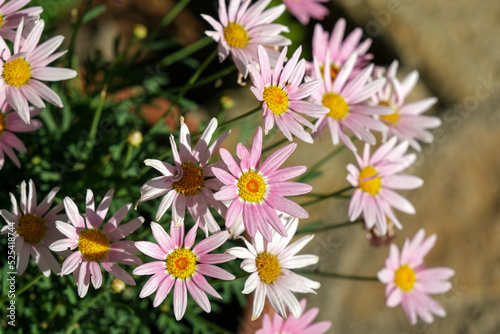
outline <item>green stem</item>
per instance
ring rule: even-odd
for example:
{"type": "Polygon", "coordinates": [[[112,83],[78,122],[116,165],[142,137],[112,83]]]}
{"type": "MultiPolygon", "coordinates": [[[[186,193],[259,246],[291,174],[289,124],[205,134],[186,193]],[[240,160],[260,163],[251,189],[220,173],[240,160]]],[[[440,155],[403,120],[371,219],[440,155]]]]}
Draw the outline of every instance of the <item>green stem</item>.
{"type": "Polygon", "coordinates": [[[130,145],[128,145],[125,161],[123,166],[123,170],[125,170],[129,165],[132,160],[134,148],[130,145]]]}
{"type": "Polygon", "coordinates": [[[156,26],[148,35],[141,46],[134,54],[130,59],[129,64],[133,64],[145,50],[148,43],[149,43],[157,38],[162,28],[168,26],[175,18],[186,6],[191,0],[180,0],[175,6],[162,20],[159,25],[156,26]]]}
{"type": "Polygon", "coordinates": [[[263,149],[262,152],[265,152],[279,146],[280,145],[288,141],[288,139],[286,138],[284,138],[279,141],[268,146],[263,149]]]}
{"type": "Polygon", "coordinates": [[[319,276],[332,278],[347,279],[351,280],[368,281],[379,281],[377,277],[362,276],[354,275],[348,275],[336,273],[329,273],[325,272],[315,271],[296,270],[297,273],[306,274],[318,275],[319,276]]]}
{"type": "Polygon", "coordinates": [[[70,334],[76,329],[75,325],[85,312],[97,302],[103,296],[109,291],[105,290],[101,292],[96,296],[81,307],[78,310],[71,319],[70,324],[67,328],[66,333],[70,334]]]}
{"type": "MultiPolygon", "coordinates": [[[[237,68],[233,65],[230,66],[198,81],[190,87],[192,88],[196,88],[204,85],[214,81],[229,74],[233,72],[237,68]]],[[[171,93],[179,92],[184,88],[182,87],[175,87],[171,89],[167,89],[166,92],[171,93]]]]}
{"type": "Polygon", "coordinates": [[[188,309],[186,313],[186,317],[193,323],[202,323],[213,330],[215,333],[226,334],[231,334],[233,333],[213,323],[199,315],[195,314],[188,309]]]}
{"type": "Polygon", "coordinates": [[[93,0],[87,0],[87,2],[81,14],[78,18],[71,32],[70,40],[68,50],[68,61],[70,66],[73,58],[75,44],[77,35],[80,27],[81,27],[85,14],[88,12],[92,5],[93,0]]]}
{"type": "Polygon", "coordinates": [[[183,97],[192,87],[194,83],[206,68],[217,55],[217,50],[213,50],[215,51],[208,57],[191,77],[187,83],[183,87],[181,91],[175,100],[171,104],[167,111],[153,126],[153,127],[148,130],[144,137],[144,142],[150,139],[149,137],[153,134],[163,125],[164,121],[173,109],[173,108],[179,104],[179,102],[183,97]]]}
{"type": "Polygon", "coordinates": [[[317,198],[301,204],[301,206],[308,206],[319,202],[325,199],[333,197],[340,197],[341,194],[353,188],[352,186],[349,186],[329,194],[326,194],[317,196],[317,198]]]}
{"type": "Polygon", "coordinates": [[[307,172],[298,179],[298,182],[301,182],[313,173],[318,169],[324,164],[341,152],[346,147],[345,145],[341,145],[315,164],[310,168],[309,168],[307,172]]]}
{"type": "Polygon", "coordinates": [[[89,141],[92,147],[94,146],[95,137],[97,133],[97,130],[100,119],[104,105],[106,94],[107,87],[105,86],[101,92],[98,106],[94,115],[91,127],[89,137],[89,141]]]}
{"type": "Polygon", "coordinates": [[[183,48],[176,52],[172,53],[161,60],[160,63],[161,66],[168,66],[176,62],[201,49],[210,44],[213,40],[208,37],[203,37],[197,41],[183,48]]]}
{"type": "Polygon", "coordinates": [[[348,226],[352,226],[363,221],[359,218],[358,220],[352,221],[348,221],[341,223],[334,224],[330,224],[326,226],[322,226],[318,228],[312,229],[307,229],[307,225],[302,229],[297,230],[296,235],[304,234],[308,233],[306,234],[318,233],[331,230],[348,226]]]}
{"type": "MultiPolygon", "coordinates": [[[[27,290],[39,280],[44,276],[41,272],[39,275],[35,277],[29,282],[21,288],[17,290],[15,294],[15,298],[16,298],[21,295],[21,294],[27,290]]],[[[0,299],[0,304],[1,304],[10,299],[8,296],[3,297],[5,298],[0,299]]]]}
{"type": "Polygon", "coordinates": [[[262,109],[262,107],[260,104],[259,106],[239,116],[232,119],[228,120],[224,122],[219,125],[219,128],[221,128],[237,121],[245,118],[249,116],[262,109]]]}
{"type": "Polygon", "coordinates": [[[197,70],[191,77],[188,82],[181,91],[179,95],[179,100],[191,89],[194,84],[201,74],[216,57],[218,52],[216,48],[205,60],[197,70]]]}

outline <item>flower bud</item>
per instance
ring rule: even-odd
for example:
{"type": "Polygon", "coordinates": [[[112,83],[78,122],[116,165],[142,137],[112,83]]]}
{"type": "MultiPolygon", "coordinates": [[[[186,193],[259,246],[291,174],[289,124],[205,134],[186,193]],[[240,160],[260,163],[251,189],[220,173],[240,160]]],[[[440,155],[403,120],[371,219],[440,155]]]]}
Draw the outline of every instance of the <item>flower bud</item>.
{"type": "Polygon", "coordinates": [[[127,136],[127,142],[130,146],[135,147],[139,147],[143,141],[143,137],[141,132],[137,130],[132,130],[127,136]]]}

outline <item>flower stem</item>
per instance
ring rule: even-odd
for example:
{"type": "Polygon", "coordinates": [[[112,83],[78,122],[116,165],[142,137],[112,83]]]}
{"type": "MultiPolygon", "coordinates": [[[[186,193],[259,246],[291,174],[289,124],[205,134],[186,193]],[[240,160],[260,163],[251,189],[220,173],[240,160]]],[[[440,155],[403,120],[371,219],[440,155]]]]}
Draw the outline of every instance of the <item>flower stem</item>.
{"type": "MultiPolygon", "coordinates": [[[[15,294],[15,298],[16,298],[21,295],[21,294],[27,290],[39,280],[43,277],[44,277],[43,273],[41,273],[37,276],[36,276],[30,281],[21,288],[17,290],[15,294]]],[[[5,298],[0,299],[0,304],[1,304],[8,300],[10,298],[7,296],[3,297],[5,298]]]]}
{"type": "Polygon", "coordinates": [[[353,188],[352,186],[349,186],[329,194],[319,195],[317,195],[317,198],[301,204],[302,207],[314,204],[319,202],[323,200],[328,198],[335,197],[346,198],[343,196],[341,196],[344,192],[349,190],[353,188]]]}
{"type": "Polygon", "coordinates": [[[160,63],[161,66],[168,66],[176,62],[201,49],[210,44],[213,40],[208,37],[203,37],[197,41],[183,48],[176,52],[170,54],[161,60],[160,63]]]}
{"type": "Polygon", "coordinates": [[[357,219],[359,220],[342,222],[343,223],[330,224],[326,226],[321,226],[317,228],[309,229],[308,230],[306,225],[305,227],[298,230],[297,229],[296,235],[304,234],[308,233],[306,234],[318,233],[331,230],[348,226],[352,226],[363,221],[363,220],[359,219],[357,219]]]}
{"type": "Polygon", "coordinates": [[[237,121],[245,118],[249,116],[262,109],[262,107],[260,104],[259,106],[239,116],[232,119],[228,120],[224,122],[219,125],[219,128],[221,128],[237,121]]]}
{"type": "Polygon", "coordinates": [[[157,38],[162,28],[168,26],[183,9],[188,5],[191,0],[181,0],[168,13],[162,20],[159,25],[158,25],[151,31],[143,42],[141,46],[133,55],[130,59],[129,64],[133,64],[146,49],[147,44],[157,38]]]}
{"type": "Polygon", "coordinates": [[[352,275],[348,275],[336,273],[331,273],[316,271],[309,271],[301,270],[303,271],[296,270],[297,273],[306,274],[318,275],[318,276],[334,278],[343,279],[353,280],[366,281],[379,281],[377,277],[364,276],[352,275]]]}
{"type": "Polygon", "coordinates": [[[69,43],[68,52],[68,61],[69,65],[68,67],[72,67],[71,65],[73,57],[75,44],[77,35],[80,28],[83,22],[83,19],[85,15],[90,9],[92,5],[93,0],[87,0],[86,4],[82,12],[79,16],[72,29],[69,43]]]}
{"type": "Polygon", "coordinates": [[[100,119],[104,105],[105,100],[106,96],[107,86],[105,86],[101,92],[100,94],[100,98],[98,106],[94,115],[89,135],[89,142],[92,148],[94,146],[96,134],[97,134],[97,130],[100,119]]]}
{"type": "MultiPolygon", "coordinates": [[[[231,65],[209,76],[197,81],[196,83],[191,86],[191,88],[196,88],[204,85],[214,81],[231,73],[235,71],[236,67],[233,65],[231,65]]],[[[167,89],[166,92],[173,93],[180,91],[184,88],[182,87],[173,87],[175,88],[167,89]]]]}
{"type": "Polygon", "coordinates": [[[213,330],[215,333],[226,334],[231,334],[233,333],[215,324],[201,316],[190,311],[192,310],[188,309],[187,309],[186,313],[186,317],[190,322],[195,323],[202,323],[213,330]]]}
{"type": "Polygon", "coordinates": [[[284,143],[288,141],[289,140],[285,137],[279,141],[268,146],[264,148],[263,148],[262,152],[266,152],[267,151],[275,148],[284,143]]]}
{"type": "Polygon", "coordinates": [[[108,291],[104,290],[97,295],[92,299],[79,308],[77,312],[75,313],[74,314],[70,321],[70,324],[68,325],[66,333],[70,334],[76,329],[75,325],[88,309],[92,307],[96,302],[104,296],[104,294],[108,293],[108,291]]]}
{"type": "Polygon", "coordinates": [[[341,151],[345,149],[346,145],[341,145],[335,149],[330,153],[327,155],[322,159],[316,163],[310,168],[309,168],[307,172],[301,176],[298,180],[298,182],[302,182],[305,180],[317,170],[324,164],[341,152],[341,151]]]}

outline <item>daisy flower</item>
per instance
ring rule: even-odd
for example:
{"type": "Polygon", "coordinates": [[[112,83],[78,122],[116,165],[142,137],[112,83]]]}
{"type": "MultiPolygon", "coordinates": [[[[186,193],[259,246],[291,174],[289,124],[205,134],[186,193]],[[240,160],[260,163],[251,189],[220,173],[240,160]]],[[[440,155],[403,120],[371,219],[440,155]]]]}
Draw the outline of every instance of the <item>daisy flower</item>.
{"type": "MultiPolygon", "coordinates": [[[[371,145],[376,143],[375,137],[369,130],[383,131],[387,128],[380,120],[374,119],[373,115],[389,114],[394,111],[386,106],[368,106],[365,102],[384,86],[386,81],[383,77],[370,82],[370,78],[373,68],[373,64],[365,68],[351,79],[349,79],[356,62],[357,56],[355,52],[341,68],[336,78],[333,82],[330,71],[330,61],[326,59],[326,65],[323,70],[323,85],[312,95],[311,100],[328,108],[329,112],[319,117],[315,125],[317,129],[316,135],[320,134],[328,125],[334,146],[339,143],[339,138],[352,152],[357,150],[346,131],[350,131],[359,139],[371,145]]],[[[314,69],[316,78],[321,78],[321,67],[316,60],[314,69]]]]}
{"type": "Polygon", "coordinates": [[[292,134],[305,142],[312,143],[313,140],[310,134],[304,130],[303,125],[315,130],[314,125],[296,113],[301,113],[317,117],[328,113],[329,109],[320,105],[306,101],[302,101],[302,99],[308,97],[322,85],[320,80],[310,81],[302,84],[305,70],[305,59],[299,60],[301,52],[301,46],[296,50],[291,58],[283,68],[283,64],[287,53],[287,46],[283,49],[272,71],[268,56],[263,47],[259,46],[258,52],[259,56],[260,72],[257,66],[251,64],[248,68],[254,85],[251,90],[257,99],[262,102],[265,130],[266,135],[273,127],[275,122],[277,126],[288,140],[292,141],[292,134]]]}
{"type": "Polygon", "coordinates": [[[296,17],[301,24],[306,25],[309,23],[310,18],[318,20],[323,20],[325,16],[329,15],[329,10],[320,3],[330,2],[327,0],[283,0],[283,2],[286,6],[288,10],[292,15],[296,17]]]}
{"type": "Polygon", "coordinates": [[[398,62],[394,61],[390,66],[386,74],[387,82],[384,88],[373,96],[373,105],[388,106],[394,111],[390,114],[386,115],[381,115],[380,119],[388,126],[385,135],[390,137],[395,136],[402,140],[407,140],[415,150],[420,151],[421,147],[418,141],[429,143],[433,142],[433,134],[426,130],[442,126],[439,117],[421,115],[438,101],[435,97],[425,99],[418,101],[405,104],[405,100],[414,87],[418,79],[418,72],[414,71],[401,81],[397,79],[396,75],[398,67],[398,62]]]}
{"type": "Polygon", "coordinates": [[[411,203],[392,189],[414,189],[419,187],[423,184],[423,180],[415,176],[398,174],[413,163],[416,158],[415,154],[405,154],[408,147],[408,142],[403,142],[396,146],[397,138],[393,137],[381,146],[370,157],[370,146],[366,143],[362,157],[355,153],[356,159],[359,165],[359,169],[351,163],[346,167],[349,172],[347,179],[352,186],[356,188],[349,204],[349,217],[353,222],[362,212],[367,229],[376,226],[381,236],[387,234],[387,218],[401,230],[402,226],[391,209],[393,207],[407,214],[415,214],[415,209],[411,203]]]}
{"type": "Polygon", "coordinates": [[[168,163],[153,159],[147,159],[143,163],[156,169],[163,175],[146,182],[141,188],[141,196],[138,203],[159,197],[165,194],[157,210],[156,220],[160,220],[168,208],[172,207],[172,223],[177,227],[183,224],[186,208],[205,234],[217,232],[221,229],[208,208],[213,207],[223,216],[226,210],[226,206],[213,198],[213,190],[220,190],[221,183],[214,176],[212,169],[215,164],[208,165],[209,158],[218,148],[228,135],[229,131],[218,137],[209,148],[211,138],[217,127],[217,120],[213,117],[196,145],[192,150],[189,130],[182,117],[179,138],[179,151],[172,134],[170,140],[175,165],[173,166],[168,163]]]}
{"type": "Polygon", "coordinates": [[[272,320],[268,314],[264,314],[262,325],[262,328],[256,331],[255,334],[274,334],[278,333],[295,334],[301,334],[305,333],[310,334],[324,334],[329,330],[332,324],[330,321],[323,321],[311,325],[311,323],[317,315],[319,311],[319,309],[315,307],[310,309],[305,313],[304,312],[307,304],[306,299],[301,299],[300,304],[302,315],[297,319],[290,317],[286,320],[274,314],[272,320]]]}
{"type": "Polygon", "coordinates": [[[233,280],[235,276],[213,264],[223,263],[235,259],[234,255],[226,254],[207,254],[219,247],[228,239],[229,235],[227,231],[218,232],[204,239],[191,249],[195,241],[198,225],[194,225],[184,238],[184,224],[178,227],[170,226],[170,237],[159,224],[152,222],[151,226],[153,235],[158,244],[146,241],[136,242],[136,247],[143,253],[160,261],[149,262],[134,269],[133,274],[138,275],[154,275],[146,282],[139,295],[142,299],[156,292],[153,304],[155,308],[162,303],[173,287],[173,307],[176,320],[181,320],[186,310],[187,304],[187,295],[188,291],[199,306],[208,314],[212,309],[206,293],[218,298],[222,298],[205,279],[206,276],[224,280],[233,280]]]}
{"type": "Polygon", "coordinates": [[[411,324],[415,325],[417,322],[417,317],[429,324],[433,322],[435,316],[444,317],[446,313],[442,306],[428,295],[445,293],[451,289],[452,285],[448,280],[456,273],[451,268],[443,267],[426,268],[423,259],[435,244],[436,238],[435,233],[426,239],[424,229],[420,229],[412,240],[407,239],[400,253],[398,247],[392,243],[389,256],[385,262],[385,268],[379,271],[377,276],[382,283],[386,284],[386,302],[388,307],[395,307],[400,304],[411,324]]]}
{"type": "Polygon", "coordinates": [[[133,241],[121,240],[136,230],[145,220],[141,217],[136,218],[128,223],[120,226],[121,222],[131,208],[131,203],[124,205],[109,219],[101,230],[101,226],[110,206],[114,191],[112,188],[104,196],[96,211],[93,192],[89,189],[86,196],[86,209],[85,220],[80,214],[74,201],[68,197],[64,197],[64,206],[71,224],[61,221],[56,222],[56,228],[68,238],[53,242],[49,249],[54,251],[75,250],[64,262],[61,271],[62,276],[73,273],[75,283],[78,288],[78,294],[82,298],[86,295],[91,281],[96,290],[102,285],[102,275],[100,265],[110,274],[129,285],[135,285],[133,278],[116,263],[128,265],[139,265],[143,262],[133,254],[138,252],[133,241]]]}
{"type": "Polygon", "coordinates": [[[214,175],[225,185],[213,196],[217,200],[232,200],[225,217],[226,227],[230,228],[242,213],[244,227],[251,237],[255,236],[258,230],[268,241],[272,241],[272,230],[270,226],[280,234],[286,237],[287,233],[276,211],[278,210],[298,218],[308,218],[308,213],[299,205],[294,202],[283,197],[301,195],[311,191],[312,187],[308,184],[286,181],[291,178],[301,175],[306,171],[306,166],[296,166],[288,167],[278,170],[281,165],[296,149],[297,144],[293,143],[277,150],[266,159],[263,164],[259,166],[262,149],[262,130],[259,126],[256,131],[250,151],[240,143],[237,146],[237,155],[240,160],[240,167],[235,161],[231,154],[222,147],[219,152],[229,171],[218,168],[213,168],[214,175]]]}
{"type": "Polygon", "coordinates": [[[55,274],[60,274],[61,268],[58,262],[49,250],[49,246],[53,241],[62,237],[55,225],[56,220],[64,219],[67,217],[63,214],[59,214],[63,207],[62,203],[50,208],[59,189],[58,187],[53,188],[45,198],[37,205],[37,196],[34,182],[30,179],[29,184],[29,192],[27,193],[27,186],[25,180],[21,184],[21,195],[19,206],[15,197],[11,192],[10,195],[12,206],[12,212],[2,209],[0,213],[8,224],[1,229],[2,234],[6,233],[13,234],[15,239],[15,249],[17,261],[16,269],[18,275],[22,275],[26,269],[31,256],[42,272],[44,276],[48,277],[52,271],[55,274]]]}
{"type": "Polygon", "coordinates": [[[63,36],[56,36],[39,45],[38,43],[44,27],[44,20],[39,20],[26,38],[21,38],[23,27],[23,20],[22,19],[15,36],[13,54],[10,50],[4,40],[0,37],[0,53],[2,57],[0,60],[0,89],[6,96],[8,102],[14,110],[18,112],[21,119],[26,123],[30,123],[30,114],[28,105],[28,101],[38,108],[43,108],[45,105],[41,98],[59,107],[63,107],[62,101],[56,93],[40,81],[57,81],[70,79],[76,76],[77,72],[71,69],[48,67],[47,65],[62,56],[65,52],[52,53],[61,45],[64,38],[63,36]]]}
{"type": "MultiPolygon", "coordinates": [[[[5,101],[5,96],[0,96],[0,106],[3,106],[0,112],[0,170],[2,169],[5,161],[4,154],[6,154],[14,163],[19,169],[21,165],[20,162],[14,150],[16,150],[21,153],[26,153],[27,151],[25,146],[15,134],[16,133],[32,132],[42,128],[42,122],[38,120],[32,120],[30,124],[26,124],[23,120],[20,119],[19,114],[13,112],[10,106],[5,101]]],[[[29,110],[30,117],[34,117],[41,113],[42,109],[30,107],[29,110]]]]}
{"type": "Polygon", "coordinates": [[[257,46],[263,45],[270,58],[275,61],[280,53],[274,49],[278,47],[291,44],[290,40],[280,35],[283,32],[289,33],[288,27],[280,24],[271,23],[280,16],[286,9],[284,5],[279,5],[267,10],[263,10],[270,4],[271,0],[260,0],[251,5],[251,0],[231,0],[227,9],[225,0],[219,0],[219,18],[220,22],[208,15],[202,14],[202,16],[216,31],[205,31],[206,35],[214,39],[218,44],[219,59],[221,63],[231,53],[232,57],[239,72],[246,78],[248,73],[247,66],[257,60],[257,46]]]}
{"type": "Polygon", "coordinates": [[[227,252],[243,260],[240,268],[251,274],[245,283],[243,294],[254,293],[252,320],[258,319],[263,309],[266,297],[275,311],[283,318],[287,318],[287,308],[297,320],[301,315],[302,311],[301,306],[292,292],[305,293],[315,293],[314,289],[320,288],[320,283],[294,273],[291,269],[297,269],[318,263],[318,257],[314,255],[295,255],[315,236],[309,235],[301,238],[293,243],[288,245],[295,233],[298,225],[298,219],[290,216],[284,222],[288,236],[284,237],[274,232],[273,242],[266,242],[261,235],[257,234],[253,239],[251,243],[241,236],[247,247],[232,247],[227,252]]]}
{"type": "MultiPolygon", "coordinates": [[[[335,79],[344,63],[350,58],[353,53],[358,54],[352,71],[351,76],[355,75],[365,67],[374,56],[371,54],[367,53],[372,41],[370,38],[360,43],[363,33],[362,28],[357,28],[350,33],[344,40],[344,36],[346,24],[345,19],[340,18],[335,25],[330,36],[327,31],[326,33],[320,24],[316,24],[313,35],[312,46],[313,52],[313,56],[319,64],[322,69],[325,67],[329,69],[333,81],[335,79]],[[327,59],[330,63],[327,65],[327,59]]],[[[307,69],[309,74],[313,69],[313,63],[309,63],[307,69]]]]}
{"type": "Polygon", "coordinates": [[[39,19],[39,15],[43,12],[43,8],[39,6],[31,7],[21,10],[22,8],[32,0],[13,0],[6,2],[4,0],[0,0],[0,37],[13,41],[15,38],[15,30],[19,25],[22,19],[24,19],[24,25],[31,26],[39,19]]]}

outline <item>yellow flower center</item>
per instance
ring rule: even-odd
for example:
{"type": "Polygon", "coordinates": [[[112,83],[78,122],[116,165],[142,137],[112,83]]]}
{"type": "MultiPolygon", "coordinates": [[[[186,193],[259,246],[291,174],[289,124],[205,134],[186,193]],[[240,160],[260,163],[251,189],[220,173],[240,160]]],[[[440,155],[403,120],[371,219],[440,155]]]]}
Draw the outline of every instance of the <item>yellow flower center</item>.
{"type": "Polygon", "coordinates": [[[183,175],[181,179],[173,184],[173,188],[179,193],[185,196],[192,196],[196,195],[200,193],[202,188],[205,184],[205,179],[202,168],[194,165],[194,164],[189,162],[187,163],[182,163],[181,167],[183,171],[183,175]]]}
{"type": "Polygon", "coordinates": [[[247,30],[241,25],[234,22],[230,22],[223,30],[224,34],[224,38],[229,46],[233,48],[244,48],[248,44],[249,36],[247,30]]]}
{"type": "Polygon", "coordinates": [[[197,258],[195,254],[189,249],[183,248],[177,248],[171,253],[166,257],[166,268],[169,274],[179,279],[186,279],[192,276],[196,269],[196,264],[197,258]]]}
{"type": "Polygon", "coordinates": [[[1,13],[0,15],[0,28],[2,28],[4,21],[4,17],[1,13]]]}
{"type": "Polygon", "coordinates": [[[16,230],[18,234],[22,237],[24,241],[32,245],[35,245],[42,241],[46,234],[47,230],[44,218],[41,217],[34,214],[27,214],[19,217],[18,225],[16,230]]]}
{"type": "MultiPolygon", "coordinates": [[[[334,81],[336,78],[339,72],[339,67],[334,64],[331,64],[330,67],[330,72],[332,81],[334,81]]],[[[324,64],[320,66],[321,74],[324,80],[324,69],[325,65],[324,64]]]]}
{"type": "Polygon", "coordinates": [[[258,274],[261,281],[267,284],[271,284],[279,278],[281,274],[281,266],[278,258],[276,255],[266,252],[262,252],[256,257],[255,262],[257,269],[258,274]]]}
{"type": "Polygon", "coordinates": [[[412,269],[407,265],[402,265],[395,273],[394,283],[402,290],[406,292],[412,290],[416,281],[416,275],[413,269],[412,269]]]}
{"type": "Polygon", "coordinates": [[[381,180],[380,176],[377,176],[378,172],[375,168],[371,166],[367,166],[360,172],[359,179],[359,188],[364,191],[372,195],[377,195],[381,187],[381,180]]]}
{"type": "Polygon", "coordinates": [[[288,94],[281,88],[277,86],[272,85],[264,89],[263,96],[265,102],[272,112],[277,116],[278,116],[287,111],[289,102],[288,94]]]}
{"type": "Polygon", "coordinates": [[[395,125],[399,122],[400,118],[400,116],[399,109],[392,105],[390,102],[386,101],[380,101],[379,104],[380,106],[384,106],[391,107],[394,111],[394,113],[386,115],[381,115],[380,118],[384,121],[388,123],[393,123],[391,124],[395,125]]]}
{"type": "Polygon", "coordinates": [[[242,174],[238,180],[237,184],[239,192],[239,197],[247,202],[260,203],[265,199],[267,188],[264,177],[253,170],[249,170],[249,171],[242,174]]]}
{"type": "Polygon", "coordinates": [[[6,128],[6,123],[4,115],[0,110],[0,136],[3,133],[6,128]]]}
{"type": "Polygon", "coordinates": [[[106,258],[109,250],[109,246],[110,242],[107,236],[103,231],[99,229],[94,228],[89,230],[81,231],[78,244],[78,249],[86,260],[95,262],[100,261],[106,258]]]}
{"type": "Polygon", "coordinates": [[[327,92],[329,93],[324,94],[322,101],[322,105],[330,109],[330,111],[327,115],[335,119],[340,120],[346,117],[349,111],[349,107],[347,103],[342,96],[336,94],[331,92],[327,92]]]}
{"type": "Polygon", "coordinates": [[[31,77],[31,66],[29,62],[23,58],[19,57],[9,62],[4,64],[3,69],[2,75],[4,80],[6,84],[16,87],[20,87],[28,83],[31,77]]]}

